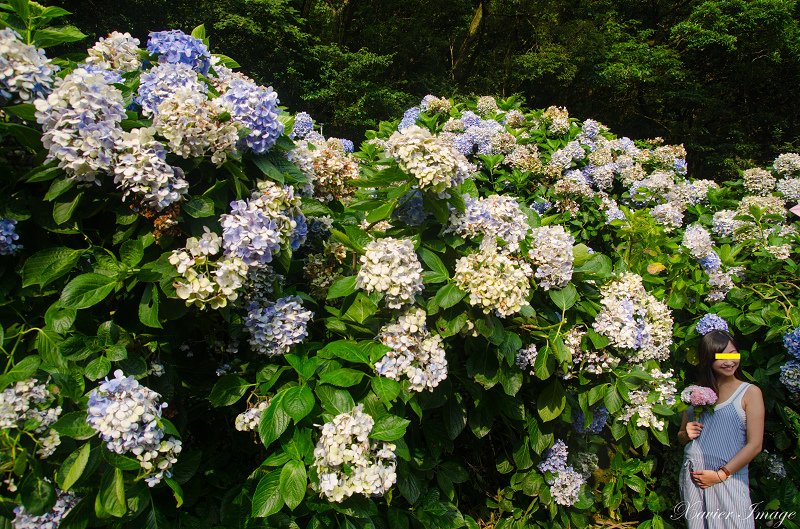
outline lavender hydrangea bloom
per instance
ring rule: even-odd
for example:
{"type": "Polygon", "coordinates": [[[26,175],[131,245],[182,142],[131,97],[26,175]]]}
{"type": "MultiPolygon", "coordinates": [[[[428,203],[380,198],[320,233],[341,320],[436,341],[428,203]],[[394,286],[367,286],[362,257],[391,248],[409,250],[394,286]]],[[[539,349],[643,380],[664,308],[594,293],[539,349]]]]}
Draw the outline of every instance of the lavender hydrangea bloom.
{"type": "Polygon", "coordinates": [[[284,130],[284,126],[278,119],[279,110],[277,106],[279,102],[276,92],[270,87],[263,87],[239,78],[232,78],[228,90],[221,96],[220,101],[223,107],[227,108],[234,120],[247,127],[251,132],[239,141],[239,147],[246,147],[258,154],[264,153],[272,147],[284,130]]]}
{"type": "Polygon", "coordinates": [[[303,341],[307,335],[307,325],[313,316],[313,312],[305,310],[298,296],[287,296],[265,307],[251,306],[245,321],[245,326],[249,331],[251,335],[249,342],[255,352],[272,356],[285,354],[290,351],[292,346],[303,341]]]}
{"type": "Polygon", "coordinates": [[[716,252],[712,251],[704,257],[698,260],[698,262],[703,269],[707,272],[712,272],[718,270],[722,264],[719,256],[716,252]]]}
{"type": "Polygon", "coordinates": [[[539,472],[550,472],[557,473],[567,468],[568,449],[564,441],[559,439],[555,441],[554,445],[545,452],[543,456],[543,459],[538,466],[539,472]]]}
{"type": "Polygon", "coordinates": [[[299,112],[295,117],[293,128],[289,136],[293,139],[304,139],[313,129],[313,119],[307,112],[299,112]]]}
{"type": "Polygon", "coordinates": [[[118,84],[123,82],[123,77],[119,72],[112,70],[107,69],[101,66],[95,64],[91,64],[87,63],[83,67],[87,72],[98,74],[102,76],[104,80],[107,84],[118,84]]]}
{"type": "Polygon", "coordinates": [[[590,433],[595,434],[600,433],[606,424],[609,416],[609,411],[602,405],[596,409],[592,409],[593,418],[589,426],[585,426],[585,417],[581,410],[577,411],[573,424],[574,430],[579,433],[590,433]]]}
{"type": "Polygon", "coordinates": [[[355,147],[353,141],[348,139],[341,139],[342,146],[345,152],[348,153],[352,153],[355,151],[355,147]]]}
{"type": "Polygon", "coordinates": [[[308,234],[308,226],[306,218],[302,213],[293,217],[296,226],[291,235],[290,240],[290,248],[294,251],[298,250],[301,245],[305,242],[308,234]]]}
{"type": "Polygon", "coordinates": [[[462,113],[461,120],[465,128],[472,126],[476,126],[480,124],[482,120],[478,115],[471,111],[468,110],[462,113]]]}
{"type": "Polygon", "coordinates": [[[792,331],[785,334],[783,338],[783,342],[789,354],[798,360],[800,360],[800,326],[792,331]]]}
{"type": "Polygon", "coordinates": [[[675,172],[681,175],[686,175],[688,171],[688,165],[685,159],[681,158],[676,158],[674,161],[674,168],[675,172]]]}
{"type": "Polygon", "coordinates": [[[728,331],[729,328],[726,320],[714,314],[706,314],[697,322],[696,329],[699,335],[704,335],[715,330],[728,331]]]}
{"type": "Polygon", "coordinates": [[[599,134],[600,128],[600,124],[595,120],[591,119],[587,119],[583,124],[582,129],[582,133],[588,138],[595,138],[599,134]]]}
{"type": "Polygon", "coordinates": [[[791,360],[781,366],[779,379],[791,393],[796,394],[800,393],[800,361],[796,360],[791,360]]]}
{"type": "Polygon", "coordinates": [[[422,110],[418,107],[411,107],[405,111],[402,119],[398,126],[398,130],[402,130],[416,124],[416,122],[422,110]]]}
{"type": "Polygon", "coordinates": [[[150,32],[147,47],[149,53],[158,55],[159,63],[186,64],[203,75],[208,75],[211,63],[211,55],[205,44],[199,39],[178,30],[167,30],[169,31],[150,32]]]}
{"type": "Polygon", "coordinates": [[[281,240],[279,228],[276,219],[270,216],[268,211],[258,207],[254,207],[243,199],[231,203],[231,213],[222,217],[223,237],[224,245],[228,254],[241,258],[248,266],[252,266],[272,262],[273,253],[279,252],[281,240]]]}
{"type": "Polygon", "coordinates": [[[54,80],[55,74],[59,68],[51,63],[42,50],[22,42],[18,33],[9,28],[0,30],[0,98],[8,100],[16,100],[24,102],[31,102],[35,99],[47,95],[54,80]]]}
{"type": "Polygon", "coordinates": [[[552,202],[542,199],[538,199],[533,203],[529,206],[541,216],[552,207],[552,202]]]}
{"type": "Polygon", "coordinates": [[[14,242],[19,239],[19,235],[16,232],[16,220],[6,219],[0,219],[0,255],[11,255],[17,252],[22,246],[14,242]]]}
{"type": "Polygon", "coordinates": [[[197,73],[185,64],[178,64],[164,63],[141,75],[138,94],[134,101],[141,106],[143,113],[147,116],[156,115],[159,105],[181,87],[188,87],[190,91],[205,94],[207,90],[207,86],[199,81],[197,73]]]}
{"type": "Polygon", "coordinates": [[[58,529],[62,520],[78,502],[79,498],[73,492],[66,492],[56,488],[57,499],[54,505],[50,510],[40,515],[32,515],[27,513],[24,506],[19,506],[14,509],[15,517],[12,523],[13,529],[58,529]]]}
{"type": "Polygon", "coordinates": [[[413,190],[406,193],[400,200],[400,206],[395,209],[392,214],[392,220],[398,220],[410,226],[418,226],[422,224],[428,215],[426,211],[424,211],[422,194],[420,190],[413,190]]]}

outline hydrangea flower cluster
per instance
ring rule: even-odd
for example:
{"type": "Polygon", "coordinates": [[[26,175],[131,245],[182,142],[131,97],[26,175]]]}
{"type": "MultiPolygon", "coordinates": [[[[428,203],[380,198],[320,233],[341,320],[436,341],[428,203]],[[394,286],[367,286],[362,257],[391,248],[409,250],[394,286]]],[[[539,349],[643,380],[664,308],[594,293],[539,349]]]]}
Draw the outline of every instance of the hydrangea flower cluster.
{"type": "Polygon", "coordinates": [[[296,114],[292,130],[289,135],[291,139],[304,139],[313,129],[314,122],[312,117],[306,112],[300,112],[296,114]]]}
{"type": "Polygon", "coordinates": [[[705,411],[711,411],[719,398],[712,388],[695,385],[690,385],[683,390],[680,395],[681,401],[694,407],[695,411],[695,416],[698,416],[705,411]]]}
{"type": "Polygon", "coordinates": [[[631,273],[625,273],[601,287],[601,303],[604,307],[597,316],[593,325],[594,330],[608,338],[612,345],[628,351],[633,361],[642,362],[652,359],[657,360],[665,360],[669,358],[669,348],[672,343],[672,332],[673,318],[669,308],[646,291],[643,285],[641,276],[631,273]]]}
{"type": "Polygon", "coordinates": [[[51,63],[42,50],[22,42],[19,34],[10,28],[0,29],[0,98],[27,103],[31,102],[35,99],[43,97],[49,92],[54,80],[55,74],[59,68],[51,63]]]}
{"type": "Polygon", "coordinates": [[[743,174],[744,186],[747,191],[756,195],[768,195],[775,189],[776,179],[769,171],[759,168],[752,168],[744,171],[743,174]]]}
{"type": "Polygon", "coordinates": [[[153,123],[158,133],[166,139],[170,149],[175,154],[184,158],[199,157],[210,154],[212,163],[220,167],[226,160],[229,152],[233,151],[236,143],[239,139],[237,127],[229,121],[223,121],[219,118],[226,110],[219,98],[210,101],[203,93],[195,91],[188,87],[179,87],[159,104],[153,123]]]}
{"type": "Polygon", "coordinates": [[[388,308],[397,309],[414,302],[414,296],[422,290],[422,267],[414,250],[414,243],[409,239],[397,239],[390,237],[373,241],[366,245],[364,254],[360,259],[361,265],[356,278],[356,287],[369,292],[379,292],[384,293],[388,308]]]}
{"type": "Polygon", "coordinates": [[[173,204],[182,201],[188,190],[188,182],[183,178],[184,174],[181,168],[172,166],[165,161],[167,152],[163,145],[154,139],[155,129],[151,127],[135,129],[122,133],[118,147],[117,161],[114,167],[114,181],[123,191],[123,200],[133,194],[139,202],[156,211],[161,211],[173,204]]]}
{"type": "Polygon", "coordinates": [[[483,120],[477,117],[477,121],[473,124],[465,125],[465,129],[463,133],[452,135],[452,141],[453,145],[456,150],[466,156],[476,152],[479,154],[492,154],[497,150],[510,152],[509,147],[513,148],[514,140],[512,134],[511,141],[502,142],[501,138],[505,137],[504,128],[501,124],[493,120],[483,120]],[[501,146],[505,143],[505,147],[501,146]]]}
{"type": "Polygon", "coordinates": [[[800,361],[796,360],[790,360],[781,366],[779,381],[794,395],[800,394],[800,361]]]}
{"type": "Polygon", "coordinates": [[[347,249],[343,244],[333,241],[327,241],[324,245],[322,252],[310,255],[306,258],[306,262],[304,266],[304,274],[308,278],[310,291],[313,296],[318,299],[325,299],[329,288],[334,281],[341,277],[341,266],[344,262],[347,255],[347,249]]]}
{"type": "Polygon", "coordinates": [[[119,89],[107,83],[103,75],[90,72],[83,68],[78,68],[62,79],[57,80],[53,92],[45,99],[36,99],[35,104],[37,121],[43,128],[42,144],[48,149],[48,160],[57,159],[59,166],[75,181],[81,183],[98,183],[97,174],[111,171],[117,140],[122,132],[119,122],[126,118],[123,96],[119,89]]]}
{"type": "Polygon", "coordinates": [[[454,282],[469,294],[469,304],[482,309],[485,314],[495,311],[499,317],[505,317],[520,311],[523,307],[528,305],[527,299],[530,292],[530,284],[528,278],[532,273],[530,265],[506,252],[500,251],[495,241],[486,238],[481,244],[480,250],[460,258],[455,265],[454,282]]]}
{"type": "Polygon", "coordinates": [[[537,268],[535,274],[538,286],[545,290],[564,287],[571,280],[573,271],[573,246],[575,239],[560,225],[538,227],[532,230],[531,247],[528,253],[528,257],[537,268]]]}
{"type": "Polygon", "coordinates": [[[698,334],[703,335],[715,330],[728,331],[729,329],[728,324],[725,319],[722,318],[715,314],[710,314],[710,313],[703,316],[698,322],[696,326],[696,330],[698,334]]]}
{"type": "Polygon", "coordinates": [[[396,481],[396,460],[394,444],[370,441],[369,435],[374,426],[374,419],[363,411],[363,405],[358,405],[349,413],[342,413],[323,426],[320,438],[314,450],[314,463],[318,478],[318,489],[321,495],[334,502],[340,502],[354,494],[373,495],[384,495],[396,481]]]}
{"type": "Polygon", "coordinates": [[[416,178],[419,188],[437,193],[444,193],[448,189],[459,184],[474,173],[475,169],[460,152],[431,134],[427,129],[414,125],[394,133],[389,139],[387,145],[388,154],[395,158],[402,170],[416,178]]]}
{"type": "Polygon", "coordinates": [[[176,250],[169,256],[169,261],[177,270],[181,277],[174,284],[178,297],[186,301],[187,306],[194,305],[202,309],[209,305],[212,309],[225,307],[229,301],[235,301],[238,296],[238,291],[246,279],[248,266],[241,258],[233,256],[214,261],[210,258],[219,253],[222,245],[222,238],[207,229],[200,238],[192,237],[187,240],[185,248],[176,250]]]}
{"type": "Polygon", "coordinates": [[[794,153],[782,153],[773,161],[773,167],[776,172],[784,177],[800,175],[800,154],[794,153]]]}
{"type": "Polygon", "coordinates": [[[167,63],[158,65],[140,76],[140,82],[135,102],[141,106],[142,112],[145,116],[153,116],[157,114],[160,105],[180,88],[185,88],[188,93],[206,94],[208,89],[206,85],[200,81],[197,73],[185,64],[174,64],[167,63]]]}
{"type": "Polygon", "coordinates": [[[590,478],[595,470],[599,468],[599,459],[596,454],[589,452],[578,452],[569,456],[569,460],[574,469],[586,480],[590,478]]]}
{"type": "Polygon", "coordinates": [[[513,168],[523,171],[536,173],[542,170],[542,163],[539,157],[539,150],[537,144],[516,144],[510,153],[504,157],[504,162],[513,168]]]}
{"type": "Polygon", "coordinates": [[[432,390],[447,378],[447,364],[441,336],[429,333],[426,323],[426,311],[415,306],[399,317],[397,321],[383,327],[378,337],[383,344],[391,348],[382,359],[375,364],[375,371],[380,375],[395,380],[400,380],[403,376],[410,381],[410,388],[414,391],[432,390]]]}
{"type": "Polygon", "coordinates": [[[463,213],[453,210],[450,216],[450,226],[446,229],[467,237],[473,237],[481,235],[500,238],[507,243],[509,251],[516,251],[528,232],[527,215],[522,211],[518,202],[514,197],[506,195],[493,195],[486,197],[474,198],[464,194],[465,209],[463,213]]]}
{"type": "Polygon", "coordinates": [[[136,381],[134,377],[125,377],[121,370],[115,370],[113,379],[107,379],[89,394],[87,423],[99,433],[109,451],[122,455],[128,453],[133,454],[148,475],[146,479],[149,486],[154,486],[164,478],[172,475],[170,470],[182,448],[181,441],[173,437],[165,438],[165,433],[160,424],[162,411],[168,404],[158,402],[160,395],[136,381]]]}
{"type": "Polygon", "coordinates": [[[87,64],[108,70],[123,73],[132,72],[140,69],[142,62],[139,52],[140,40],[131,36],[129,32],[123,33],[115,31],[105,37],[101,37],[92,48],[87,50],[88,56],[86,60],[87,64]]]}
{"type": "Polygon", "coordinates": [[[720,268],[709,273],[708,285],[712,288],[706,297],[706,301],[711,302],[722,301],[735,286],[733,279],[740,276],[744,270],[743,267],[731,267],[727,269],[720,268]]]}
{"type": "Polygon", "coordinates": [[[227,90],[220,98],[221,106],[229,111],[233,119],[250,130],[249,134],[239,140],[239,148],[248,148],[258,155],[267,152],[275,143],[284,130],[284,125],[278,120],[279,104],[277,93],[273,91],[271,87],[264,87],[248,81],[235,78],[230,83],[227,90]]]}
{"type": "Polygon", "coordinates": [[[23,247],[15,241],[19,240],[19,236],[16,232],[16,228],[17,220],[0,218],[0,256],[12,255],[23,247]]]}
{"type": "Polygon", "coordinates": [[[36,437],[37,453],[41,458],[46,458],[53,454],[61,442],[58,432],[50,427],[59,417],[61,413],[61,406],[53,407],[54,397],[44,384],[38,384],[34,378],[22,381],[18,381],[13,387],[5,389],[0,395],[0,428],[5,430],[14,429],[29,431],[35,434],[47,434],[43,437],[36,437]]]}
{"type": "Polygon", "coordinates": [[[800,360],[800,327],[799,327],[783,335],[783,342],[786,349],[789,355],[793,356],[795,359],[800,360]]]}
{"type": "Polygon", "coordinates": [[[581,410],[576,411],[575,419],[573,421],[573,429],[577,432],[583,434],[589,433],[592,434],[599,434],[605,426],[609,417],[609,413],[605,406],[601,405],[592,409],[592,419],[589,425],[586,425],[585,416],[581,410]]]}
{"type": "Polygon", "coordinates": [[[644,384],[643,388],[630,391],[628,397],[629,401],[617,419],[626,424],[636,415],[637,427],[647,428],[651,427],[662,431],[665,426],[665,420],[657,417],[652,409],[654,404],[663,404],[671,407],[675,402],[675,396],[677,392],[672,370],[664,372],[654,368],[649,373],[652,378],[644,384]],[[650,396],[654,392],[658,397],[652,402],[650,396]]]}
{"type": "Polygon", "coordinates": [[[489,114],[493,114],[499,111],[499,108],[495,99],[493,96],[482,96],[478,98],[476,107],[479,114],[484,115],[489,114]]]}
{"type": "Polygon", "coordinates": [[[290,186],[282,186],[270,180],[259,183],[260,190],[253,193],[250,199],[231,202],[231,213],[220,216],[220,222],[223,229],[223,244],[226,256],[239,258],[248,266],[262,266],[271,262],[274,256],[280,252],[282,247],[290,246],[295,251],[305,238],[305,234],[296,233],[307,229],[305,219],[299,211],[299,198],[294,196],[294,189],[290,186]]]}
{"type": "Polygon", "coordinates": [[[27,513],[24,506],[19,506],[14,509],[15,517],[11,524],[16,529],[58,529],[62,520],[78,502],[80,498],[71,492],[65,492],[56,487],[56,501],[50,511],[40,515],[32,515],[27,513]]]}
{"type": "Polygon", "coordinates": [[[397,220],[409,226],[419,226],[423,224],[428,215],[423,206],[423,199],[422,192],[418,189],[407,192],[400,200],[398,205],[392,213],[392,220],[397,220]]]}
{"type": "Polygon", "coordinates": [[[251,306],[245,319],[244,323],[250,334],[249,342],[253,351],[270,356],[282,355],[288,353],[293,345],[300,343],[307,337],[307,325],[313,316],[313,312],[305,309],[300,298],[296,296],[287,296],[265,306],[251,306]]]}
{"type": "Polygon", "coordinates": [[[402,131],[403,130],[412,126],[415,126],[421,112],[421,109],[418,107],[411,107],[405,111],[403,117],[398,125],[398,130],[402,131]]]}
{"type": "Polygon", "coordinates": [[[211,64],[211,55],[205,44],[199,39],[178,30],[168,30],[166,31],[150,32],[147,44],[147,51],[158,56],[158,63],[181,64],[186,64],[202,75],[208,75],[211,64]]]}
{"type": "Polygon", "coordinates": [[[244,412],[238,415],[235,420],[235,427],[237,431],[256,431],[258,428],[263,414],[270,404],[270,399],[261,400],[255,405],[250,407],[244,412]]]}
{"type": "MultiPolygon", "coordinates": [[[[575,326],[567,331],[564,335],[564,343],[572,358],[573,366],[584,373],[599,374],[609,371],[618,365],[619,359],[610,355],[605,351],[597,352],[582,348],[582,340],[586,333],[581,326],[575,326]]],[[[569,379],[573,378],[575,369],[570,369],[562,378],[569,379]]]]}
{"type": "Polygon", "coordinates": [[[307,134],[305,140],[298,141],[295,148],[289,153],[288,158],[308,177],[308,183],[304,189],[305,194],[319,198],[322,202],[330,202],[336,200],[344,201],[355,192],[350,182],[359,178],[359,168],[357,159],[344,149],[343,141],[332,137],[327,140],[321,137],[315,139],[312,134],[307,134]]]}
{"type": "Polygon", "coordinates": [[[765,454],[765,464],[771,478],[777,480],[782,480],[786,478],[787,474],[783,459],[779,454],[771,454],[764,450],[765,454]]]}
{"type": "Polygon", "coordinates": [[[445,114],[449,112],[452,106],[449,100],[445,98],[441,98],[429,94],[424,97],[421,102],[420,107],[425,112],[445,114]]]}
{"type": "Polygon", "coordinates": [[[568,132],[570,128],[569,113],[565,107],[549,106],[544,112],[542,116],[543,121],[547,124],[547,130],[553,134],[558,135],[562,135],[568,132]]]}
{"type": "Polygon", "coordinates": [[[695,259],[699,260],[703,259],[713,252],[713,244],[710,233],[704,228],[698,224],[694,224],[685,230],[682,245],[688,249],[690,253],[695,259]]]}
{"type": "Polygon", "coordinates": [[[517,352],[515,360],[516,365],[523,371],[527,371],[531,376],[535,375],[535,364],[538,353],[537,348],[534,343],[522,348],[517,352]]]}
{"type": "Polygon", "coordinates": [[[556,440],[553,446],[545,452],[543,461],[538,466],[539,471],[546,475],[546,480],[550,487],[551,494],[556,503],[563,506],[571,506],[577,501],[580,490],[585,481],[584,477],[567,464],[568,452],[566,444],[561,440],[556,440]]]}

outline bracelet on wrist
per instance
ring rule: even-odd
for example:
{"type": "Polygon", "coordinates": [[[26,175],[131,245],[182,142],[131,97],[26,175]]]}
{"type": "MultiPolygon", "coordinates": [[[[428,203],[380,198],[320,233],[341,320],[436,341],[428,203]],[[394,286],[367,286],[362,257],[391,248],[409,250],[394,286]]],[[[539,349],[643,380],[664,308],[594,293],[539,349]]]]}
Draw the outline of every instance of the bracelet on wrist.
{"type": "Polygon", "coordinates": [[[721,470],[725,475],[727,480],[731,475],[731,472],[727,469],[725,465],[721,466],[719,470],[721,470]]]}
{"type": "Polygon", "coordinates": [[[718,469],[716,472],[720,483],[721,483],[725,480],[720,476],[720,472],[718,469]]]}

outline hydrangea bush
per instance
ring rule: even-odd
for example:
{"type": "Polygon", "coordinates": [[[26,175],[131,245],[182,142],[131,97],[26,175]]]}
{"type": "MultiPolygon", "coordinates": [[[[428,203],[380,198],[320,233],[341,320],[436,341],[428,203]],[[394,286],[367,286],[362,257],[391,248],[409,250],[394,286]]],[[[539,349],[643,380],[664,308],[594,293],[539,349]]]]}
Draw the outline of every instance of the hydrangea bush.
{"type": "Polygon", "coordinates": [[[143,40],[115,31],[89,47],[86,59],[48,57],[47,47],[79,38],[77,29],[47,27],[67,12],[19,0],[3,13],[0,135],[5,178],[0,203],[0,346],[7,360],[0,382],[1,518],[17,527],[364,527],[415,528],[665,526],[676,502],[680,449],[672,446],[684,407],[676,388],[691,385],[700,336],[714,328],[727,328],[739,338],[744,374],[763,389],[767,405],[767,456],[753,462],[754,500],[769,498],[768,510],[798,510],[800,414],[798,235],[790,208],[799,198],[800,154],[783,153],[767,168],[743,167],[740,179],[720,183],[693,179],[683,146],[619,137],[595,120],[579,121],[564,108],[528,109],[513,97],[454,100],[432,95],[358,142],[322,136],[309,113],[284,110],[274,89],[236,71],[235,60],[210,53],[204,29],[155,31],[143,40]]]}

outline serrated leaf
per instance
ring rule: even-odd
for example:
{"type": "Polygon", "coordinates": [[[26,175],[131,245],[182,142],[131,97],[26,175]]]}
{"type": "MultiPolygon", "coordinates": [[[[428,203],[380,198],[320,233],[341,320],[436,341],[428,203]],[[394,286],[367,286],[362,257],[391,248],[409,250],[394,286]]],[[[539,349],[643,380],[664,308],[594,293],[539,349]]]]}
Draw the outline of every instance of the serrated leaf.
{"type": "Polygon", "coordinates": [[[334,299],[347,296],[356,291],[356,276],[349,276],[336,280],[329,288],[327,294],[327,299],[334,299]]]}
{"type": "Polygon", "coordinates": [[[394,415],[389,414],[378,419],[375,423],[372,430],[369,435],[370,438],[383,441],[393,441],[403,437],[410,421],[394,415]]]}
{"type": "Polygon", "coordinates": [[[320,382],[342,387],[349,387],[359,384],[364,375],[363,372],[348,368],[341,368],[325,372],[320,377],[320,382]]]}
{"type": "Polygon", "coordinates": [[[98,303],[107,297],[114,289],[117,284],[116,278],[94,273],[88,273],[77,276],[66,285],[61,295],[61,304],[65,307],[79,309],[88,308],[98,303]]]}
{"type": "Polygon", "coordinates": [[[138,311],[139,321],[146,326],[153,328],[163,328],[159,320],[159,294],[156,284],[146,285],[138,307],[138,311]]]}
{"type": "Polygon", "coordinates": [[[536,401],[537,411],[540,417],[546,422],[553,420],[561,415],[566,405],[566,395],[562,386],[558,381],[554,381],[543,390],[536,401]]]}
{"type": "Polygon", "coordinates": [[[204,196],[198,196],[191,199],[181,206],[181,210],[193,218],[206,218],[214,215],[214,202],[210,197],[204,196]]]}
{"type": "Polygon", "coordinates": [[[293,510],[301,503],[305,496],[307,485],[306,469],[302,462],[295,460],[291,460],[285,465],[281,471],[279,482],[279,489],[286,505],[293,510]]]}
{"type": "Polygon", "coordinates": [[[228,374],[222,376],[215,384],[208,398],[212,405],[216,407],[229,406],[235,403],[241,399],[251,385],[244,379],[238,375],[234,374],[228,374]]]}
{"type": "Polygon", "coordinates": [[[110,360],[104,356],[100,356],[89,363],[85,369],[85,376],[89,379],[94,381],[104,377],[110,372],[111,366],[110,360]]]}
{"type": "Polygon", "coordinates": [[[69,455],[60,466],[56,474],[56,482],[62,490],[68,491],[81,477],[88,461],[91,450],[91,445],[85,442],[80,448],[69,455]]]}
{"type": "Polygon", "coordinates": [[[442,308],[446,309],[453,306],[466,296],[466,293],[453,283],[449,283],[439,289],[434,298],[435,303],[442,308]]]}
{"type": "Polygon", "coordinates": [[[101,482],[96,501],[96,511],[99,503],[103,510],[107,513],[115,517],[123,517],[127,511],[127,506],[125,500],[125,490],[123,473],[121,469],[115,468],[111,471],[105,473],[101,482]]]}
{"type": "Polygon", "coordinates": [[[54,423],[50,426],[54,429],[62,436],[69,437],[80,440],[84,440],[94,436],[96,432],[92,427],[87,424],[87,415],[86,411],[77,411],[64,414],[54,423]]]}
{"type": "Polygon", "coordinates": [[[306,386],[296,386],[286,390],[282,400],[283,407],[287,414],[297,423],[311,412],[314,406],[315,400],[314,396],[310,388],[306,386]]]}
{"type": "Polygon", "coordinates": [[[59,225],[66,223],[71,219],[78,207],[83,196],[83,192],[79,192],[74,198],[55,202],[53,208],[53,220],[59,225]]]}
{"type": "Polygon", "coordinates": [[[282,405],[282,400],[283,394],[279,393],[271,401],[268,407],[262,417],[259,426],[259,434],[265,448],[269,447],[271,443],[278,439],[283,433],[289,425],[291,418],[285,411],[282,405]]]}
{"type": "Polygon", "coordinates": [[[261,518],[266,517],[278,512],[284,504],[280,489],[280,482],[281,470],[274,470],[263,477],[259,482],[253,495],[251,512],[252,516],[261,518]]]}
{"type": "Polygon", "coordinates": [[[579,296],[575,286],[570,283],[560,290],[552,290],[548,291],[549,297],[557,307],[563,311],[565,311],[572,307],[577,301],[579,296]]]}
{"type": "Polygon", "coordinates": [[[21,498],[22,504],[29,515],[41,515],[50,510],[56,501],[55,491],[53,485],[47,481],[39,477],[31,471],[22,481],[19,487],[19,493],[21,498]]]}
{"type": "Polygon", "coordinates": [[[21,270],[22,280],[22,286],[25,287],[38,284],[43,287],[67,273],[73,268],[84,251],[82,250],[76,250],[64,247],[52,247],[38,252],[34,254],[26,260],[21,270]]]}

